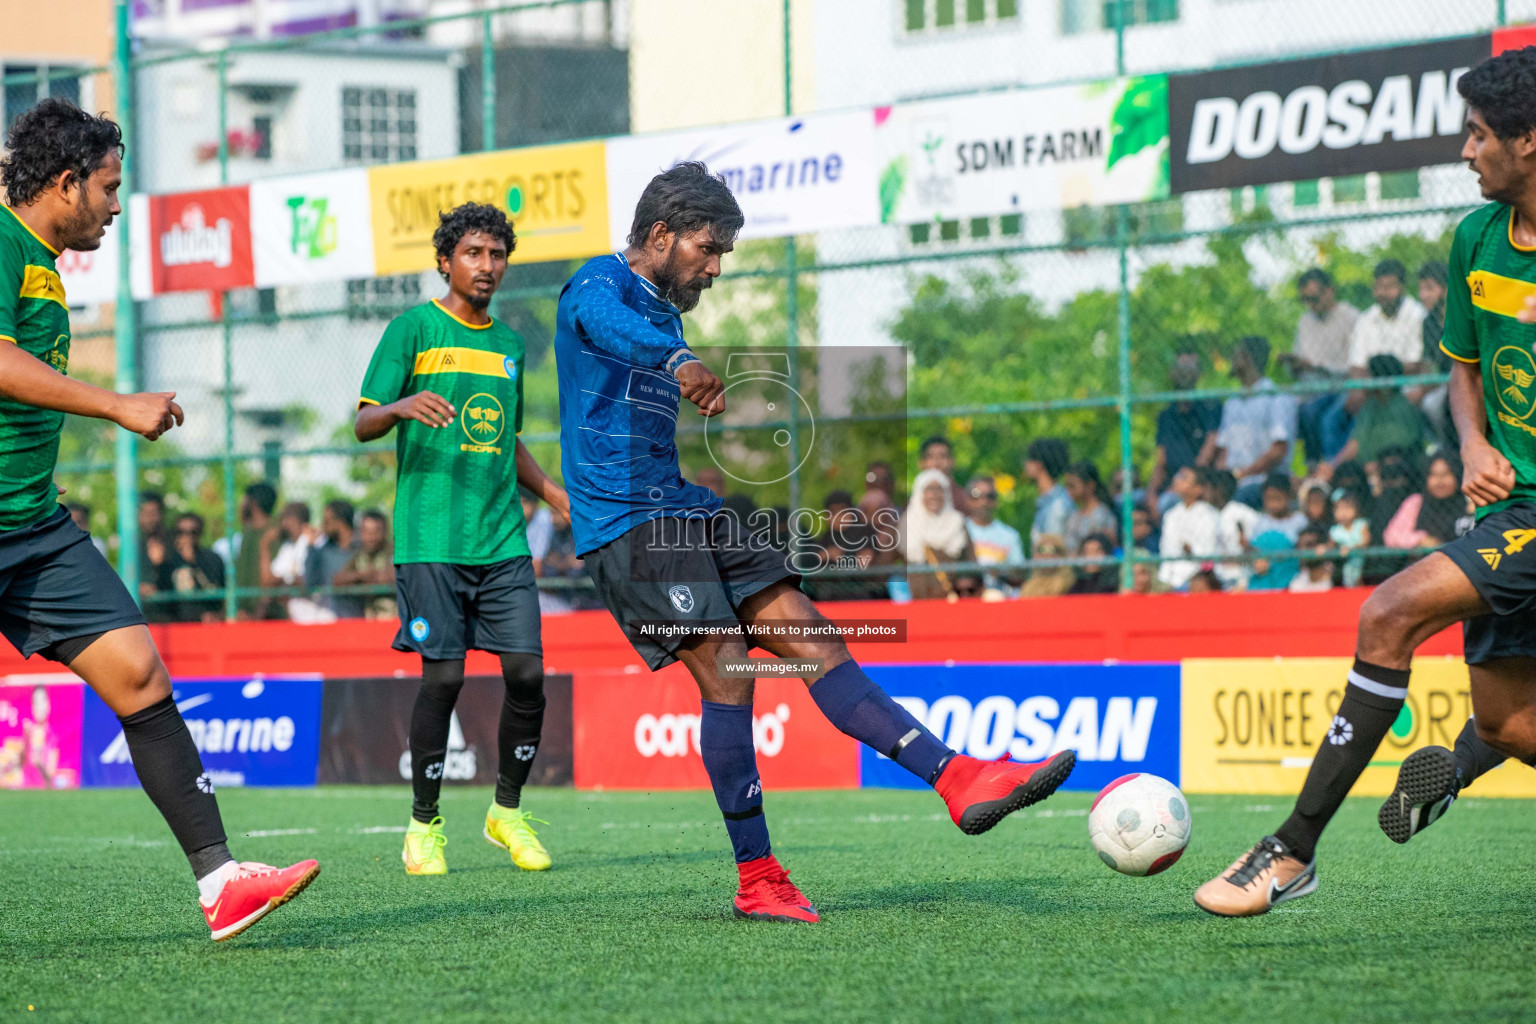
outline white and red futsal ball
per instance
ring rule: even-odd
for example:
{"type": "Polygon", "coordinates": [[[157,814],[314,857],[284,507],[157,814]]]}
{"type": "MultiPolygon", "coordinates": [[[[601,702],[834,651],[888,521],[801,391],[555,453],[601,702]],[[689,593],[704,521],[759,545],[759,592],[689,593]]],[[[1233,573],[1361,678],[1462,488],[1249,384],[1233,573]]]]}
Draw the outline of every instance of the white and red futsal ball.
{"type": "Polygon", "coordinates": [[[1089,814],[1090,839],[1101,860],[1117,872],[1134,876],[1153,875],[1165,870],[1177,861],[1188,844],[1191,830],[1191,817],[1187,800],[1177,787],[1165,779],[1145,773],[1134,773],[1117,778],[1104,787],[1096,797],[1089,814]]]}

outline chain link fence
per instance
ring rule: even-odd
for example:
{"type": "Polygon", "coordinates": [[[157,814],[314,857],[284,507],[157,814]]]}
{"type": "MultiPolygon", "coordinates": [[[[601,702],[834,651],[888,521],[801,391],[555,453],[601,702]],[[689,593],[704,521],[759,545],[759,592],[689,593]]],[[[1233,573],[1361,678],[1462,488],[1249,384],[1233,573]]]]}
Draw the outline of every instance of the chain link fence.
{"type": "MultiPolygon", "coordinates": [[[[1473,177],[1460,165],[1196,193],[1157,202],[889,225],[741,244],[688,326],[695,345],[903,346],[907,365],[904,453],[891,498],[905,507],[929,437],[948,441],[957,501],[1022,533],[1023,562],[988,540],[919,564],[830,570],[812,584],[819,597],[849,597],[941,592],[994,597],[1079,590],[1283,586],[1296,578],[1370,581],[1436,536],[1418,530],[1412,548],[1383,548],[1383,533],[1404,498],[1426,492],[1434,452],[1454,450],[1443,406],[1443,360],[1371,364],[1350,377],[1348,351],[1307,366],[1292,357],[1303,310],[1297,277],[1313,266],[1328,270],[1338,302],[1364,312],[1376,302],[1377,264],[1397,259],[1412,303],[1421,268],[1446,259],[1455,222],[1481,202],[1473,177]],[[1291,406],[1292,431],[1278,460],[1175,451],[1218,431],[1225,403],[1251,400],[1253,376],[1237,354],[1243,337],[1265,338],[1269,361],[1257,370],[1291,406]],[[1251,516],[1236,545],[1182,550],[1159,543],[1167,512],[1195,497],[1228,500],[1235,483],[1287,541],[1256,546],[1251,516]],[[1040,516],[1043,495],[1065,482],[1074,516],[1040,516]],[[1172,488],[1187,453],[1203,471],[1172,488]],[[1338,522],[1336,498],[1354,499],[1354,518],[1338,522]],[[1263,492],[1277,473],[1287,493],[1263,492]]],[[[390,614],[385,583],[314,589],[298,575],[245,577],[231,586],[176,554],[178,516],[199,515],[200,541],[237,565],[247,542],[276,550],[294,530],[241,517],[246,488],[265,481],[318,524],[326,502],[391,511],[395,468],[390,440],[359,446],[350,429],[360,377],[388,319],[442,292],[432,271],[219,293],[169,294],[133,304],[139,386],[178,392],[189,421],[160,442],[136,444],[136,490],[119,486],[113,428],[71,420],[58,476],[159,619],[280,614],[296,598],[308,614],[390,614]],[[121,546],[115,528],[124,493],[163,495],[163,515],[144,505],[138,540],[121,546]]],[[[627,133],[644,97],[636,63],[643,3],[556,0],[186,52],[143,41],[133,56],[132,188],[155,194],[311,172],[627,133]]],[[[779,76],[787,110],[799,113],[1027,85],[1258,62],[1462,35],[1536,16],[1536,0],[1403,0],[1387,18],[1377,4],[1244,0],[862,0],[844,5],[749,0],[786,30],[783,39],[742,39],[744,67],[779,76]],[[1038,18],[1054,19],[1056,46],[1026,52],[1038,18]],[[783,19],[813,16],[813,47],[783,19]],[[789,85],[804,80],[793,60],[813,65],[814,89],[789,85]],[[839,19],[880,45],[853,46],[839,19]],[[974,45],[960,61],[951,43],[964,34],[974,45]]],[[[491,311],[527,340],[525,443],[552,474],[560,466],[553,338],[558,291],[580,260],[513,265],[491,311]]],[[[857,502],[869,482],[867,466],[848,464],[795,483],[792,495],[744,488],[755,504],[818,508],[842,490],[857,502]]],[[[114,323],[109,307],[78,309],[71,372],[109,384],[114,323]]],[[[584,580],[564,569],[545,578],[550,609],[583,605],[584,580]]],[[[102,71],[75,76],[83,103],[102,71]]],[[[7,109],[28,78],[6,74],[7,109]]],[[[48,71],[30,87],[59,86],[48,71]]]]}

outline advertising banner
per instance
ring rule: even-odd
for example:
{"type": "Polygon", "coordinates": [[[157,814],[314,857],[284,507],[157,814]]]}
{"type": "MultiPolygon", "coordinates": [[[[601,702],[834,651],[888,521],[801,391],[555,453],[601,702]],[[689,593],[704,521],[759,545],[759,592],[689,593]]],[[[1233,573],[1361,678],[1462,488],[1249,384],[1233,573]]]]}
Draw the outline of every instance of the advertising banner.
{"type": "MultiPolygon", "coordinates": [[[[1353,731],[1350,723],[1335,717],[1352,663],[1348,658],[1260,658],[1251,659],[1190,659],[1183,664],[1183,787],[1200,793],[1291,794],[1299,792],[1312,760],[1325,737],[1347,742],[1353,731]]],[[[1459,658],[1416,658],[1407,703],[1351,794],[1384,797],[1393,791],[1399,766],[1406,755],[1425,745],[1451,746],[1472,711],[1467,668],[1459,658]]],[[[1510,762],[1475,781],[1467,793],[1474,796],[1536,796],[1536,776],[1523,764],[1510,762]]]]}
{"type": "Polygon", "coordinates": [[[84,686],[78,682],[50,683],[39,682],[34,684],[0,685],[0,789],[72,789],[80,786],[81,764],[81,742],[84,686]]]}
{"type": "MultiPolygon", "coordinates": [[[[1038,761],[1070,748],[1077,752],[1078,763],[1064,789],[1095,791],[1121,775],[1145,771],[1180,785],[1179,665],[1175,664],[1051,664],[993,663],[938,665],[866,665],[867,674],[953,750],[992,761],[1006,754],[1019,761],[1038,761]]],[[[860,746],[864,787],[924,788],[924,784],[883,755],[860,746]]]]}
{"type": "Polygon", "coordinates": [[[147,197],[151,289],[154,294],[181,291],[218,291],[254,286],[248,186],[241,186],[193,192],[147,197]]]}
{"type": "MultiPolygon", "coordinates": [[[[640,790],[709,789],[710,784],[699,753],[700,699],[697,685],[680,664],[654,674],[607,671],[577,672],[574,677],[574,764],[576,788],[640,790]]],[[[858,787],[858,744],[827,722],[800,679],[758,679],[756,686],[753,723],[758,767],[766,789],[816,789],[858,787]]]]}
{"type": "Polygon", "coordinates": [[[1169,77],[1172,188],[1176,192],[1405,169],[1458,161],[1464,133],[1465,106],[1455,87],[1460,74],[1491,55],[1491,37],[1483,35],[1415,45],[1169,77]]]}
{"type": "Polygon", "coordinates": [[[369,171],[358,168],[334,172],[267,179],[250,184],[250,205],[255,284],[260,287],[373,277],[375,273],[372,217],[369,200],[369,171]]]}
{"type": "Polygon", "coordinates": [[[433,269],[437,264],[431,240],[442,213],[468,201],[498,205],[511,218],[518,241],[510,263],[538,262],[590,256],[607,251],[607,196],[603,142],[586,142],[483,153],[435,161],[381,165],[368,168],[376,273],[386,275],[433,269]]]}
{"type": "MultiPolygon", "coordinates": [[[[421,683],[419,678],[376,678],[372,679],[326,679],[322,707],[322,735],[318,781],[322,784],[398,784],[411,781],[410,717],[421,683]]],[[[443,778],[448,781],[487,785],[495,783],[498,767],[497,729],[506,686],[500,677],[468,677],[453,711],[443,778]]],[[[532,785],[571,785],[572,774],[571,677],[549,674],[545,679],[546,708],[542,736],[529,779],[532,785]]]]}
{"type": "Polygon", "coordinates": [[[875,111],[875,139],[882,223],[909,223],[1028,210],[1137,202],[1168,196],[1168,127],[1167,78],[1159,75],[1094,83],[902,104],[875,111]]]}
{"type": "MultiPolygon", "coordinates": [[[[216,787],[261,786],[311,786],[315,784],[320,732],[321,682],[319,676],[288,676],[259,678],[173,681],[173,696],[201,754],[207,784],[216,787]]],[[[87,692],[84,705],[82,785],[94,787],[137,786],[138,782],[120,724],[114,713],[92,692],[87,692]]]]}
{"type": "Polygon", "coordinates": [[[852,112],[741,123],[705,129],[612,138],[607,143],[609,248],[625,248],[639,197],[653,177],[684,161],[702,161],[727,182],[747,219],[739,237],[744,239],[785,236],[828,229],[873,225],[879,222],[876,180],[872,152],[872,125],[869,112],[852,112]]]}

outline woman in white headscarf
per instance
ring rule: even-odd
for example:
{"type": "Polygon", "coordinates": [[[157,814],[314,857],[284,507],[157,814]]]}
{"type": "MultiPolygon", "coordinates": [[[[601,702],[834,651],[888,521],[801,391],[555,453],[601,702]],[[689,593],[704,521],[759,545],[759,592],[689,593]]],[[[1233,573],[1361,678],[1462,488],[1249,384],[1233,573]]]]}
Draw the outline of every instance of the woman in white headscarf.
{"type": "MultiPolygon", "coordinates": [[[[974,557],[964,515],[954,508],[949,477],[940,469],[927,469],[917,475],[903,525],[907,563],[935,565],[973,561],[974,557]]],[[[910,584],[914,598],[946,597],[952,600],[959,596],[959,592],[969,590],[972,580],[955,578],[952,574],[941,572],[911,574],[910,584]]]]}

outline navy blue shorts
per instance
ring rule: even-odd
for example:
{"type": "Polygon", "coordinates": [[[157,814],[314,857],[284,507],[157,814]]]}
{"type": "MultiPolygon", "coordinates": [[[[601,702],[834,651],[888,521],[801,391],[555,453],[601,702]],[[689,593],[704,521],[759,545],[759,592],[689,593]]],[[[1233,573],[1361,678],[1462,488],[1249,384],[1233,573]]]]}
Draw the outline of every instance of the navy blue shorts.
{"type": "Polygon", "coordinates": [[[1490,608],[1492,613],[1464,621],[1465,659],[1469,665],[1513,657],[1536,658],[1536,504],[1518,502],[1483,518],[1472,530],[1440,549],[1458,565],[1490,608]]]}
{"type": "Polygon", "coordinates": [[[410,563],[395,566],[400,629],[392,645],[394,649],[415,652],[429,660],[462,660],[470,648],[495,653],[526,653],[542,656],[539,602],[531,556],[518,556],[488,565],[470,566],[442,563],[410,563]]]}
{"type": "Polygon", "coordinates": [[[746,599],[780,580],[790,580],[798,587],[800,578],[785,554],[751,533],[730,513],[718,513],[707,520],[695,518],[663,518],[645,522],[583,557],[599,596],[624,631],[634,649],[653,671],[677,660],[676,651],[694,639],[684,632],[657,634],[650,624],[721,626],[736,623],[738,609],[746,599]]]}
{"type": "Polygon", "coordinates": [[[61,505],[55,514],[29,526],[0,533],[0,631],[24,657],[41,652],[51,657],[50,648],[62,641],[145,623],[145,618],[115,571],[91,542],[90,535],[76,525],[61,505]]]}

